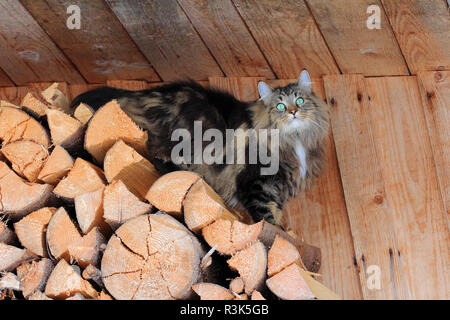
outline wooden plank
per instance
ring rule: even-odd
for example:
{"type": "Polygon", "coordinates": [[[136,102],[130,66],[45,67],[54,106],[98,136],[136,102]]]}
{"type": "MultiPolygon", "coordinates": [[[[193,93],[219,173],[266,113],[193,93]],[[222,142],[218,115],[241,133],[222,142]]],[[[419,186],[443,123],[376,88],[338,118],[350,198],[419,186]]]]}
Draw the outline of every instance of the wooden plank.
{"type": "Polygon", "coordinates": [[[106,3],[102,0],[85,1],[81,0],[47,0],[43,1],[21,0],[21,2],[42,27],[71,60],[86,79],[92,83],[100,83],[110,79],[143,79],[151,81],[159,81],[158,77],[153,69],[126,32],[106,3]],[[68,30],[67,25],[67,20],[70,15],[66,14],[67,8],[72,5],[76,5],[80,8],[81,18],[81,29],[68,30]]]}
{"type": "Polygon", "coordinates": [[[157,0],[149,1],[127,0],[106,0],[127,31],[164,81],[169,81],[189,77],[195,80],[205,80],[210,76],[222,76],[223,74],[219,67],[185,15],[182,9],[175,0],[157,0]]]}
{"type": "MultiPolygon", "coordinates": [[[[318,280],[344,299],[363,299],[358,275],[359,269],[354,263],[355,255],[350,227],[345,202],[343,190],[340,178],[332,132],[330,131],[329,137],[325,143],[325,150],[327,161],[322,175],[308,192],[300,194],[289,202],[284,209],[284,218],[287,228],[293,230],[299,238],[320,248],[322,256],[321,271],[322,276],[318,280]]],[[[322,79],[312,79],[313,90],[320,98],[325,99],[322,79]]],[[[290,80],[277,80],[267,82],[273,86],[283,86],[296,81],[296,79],[290,80]]]]}
{"type": "Polygon", "coordinates": [[[0,2],[0,37],[3,39],[0,42],[0,66],[16,84],[21,85],[31,82],[50,81],[66,81],[70,83],[84,83],[85,81],[71,63],[56,46],[33,18],[19,2],[18,0],[5,0],[0,2]]]}
{"type": "Polygon", "coordinates": [[[401,299],[407,296],[403,289],[403,275],[398,272],[398,256],[389,252],[398,253],[390,207],[386,194],[381,165],[378,159],[370,115],[368,96],[362,75],[324,76],[324,84],[328,101],[332,107],[331,118],[333,134],[349,219],[353,238],[357,264],[360,269],[360,281],[364,299],[401,299]],[[371,266],[380,271],[379,278],[381,286],[379,290],[371,286],[372,282],[367,269],[371,266]]]}
{"type": "Polygon", "coordinates": [[[278,78],[285,79],[296,78],[302,69],[307,68],[312,77],[319,77],[324,74],[330,74],[339,73],[339,70],[307,7],[303,1],[291,0],[233,0],[234,3],[278,78]]]}
{"type": "Polygon", "coordinates": [[[409,74],[408,69],[386,16],[379,0],[364,0],[352,1],[350,6],[348,0],[336,0],[332,1],[324,0],[306,0],[322,33],[340,68],[343,73],[359,73],[369,76],[392,75],[405,75],[409,74]],[[366,22],[370,14],[365,13],[370,5],[377,5],[380,9],[380,16],[381,22],[380,29],[367,29],[366,22]]]}
{"type": "Polygon", "coordinates": [[[28,87],[3,87],[5,88],[0,88],[0,100],[4,100],[9,102],[18,106],[20,106],[23,99],[27,93],[28,93],[29,89],[28,87]]]}
{"type": "Polygon", "coordinates": [[[252,37],[234,6],[230,0],[178,0],[189,19],[202,38],[221,67],[226,76],[262,76],[271,79],[275,77],[258,46],[252,37]]]}
{"type": "Polygon", "coordinates": [[[450,18],[448,10],[448,6],[443,0],[381,0],[399,43],[400,47],[412,73],[415,74],[420,70],[450,70],[450,18]]]}
{"type": "Polygon", "coordinates": [[[219,89],[227,92],[233,95],[238,99],[248,102],[256,101],[259,97],[257,87],[258,82],[266,79],[262,77],[209,77],[209,85],[213,88],[219,89]]]}
{"type": "Polygon", "coordinates": [[[79,95],[80,94],[93,89],[104,86],[104,84],[83,84],[79,85],[70,85],[69,88],[70,95],[73,99],[79,95]]]}
{"type": "Polygon", "coordinates": [[[14,86],[14,84],[9,77],[5,74],[3,70],[0,69],[0,87],[9,87],[14,86]]]}
{"type": "Polygon", "coordinates": [[[108,81],[107,82],[107,86],[108,86],[121,89],[130,90],[142,90],[150,88],[149,84],[147,82],[143,81],[132,81],[114,80],[110,80],[108,81]]]}
{"type": "MultiPolygon", "coordinates": [[[[398,270],[403,276],[402,288],[408,295],[403,297],[409,299],[449,299],[450,293],[449,269],[450,265],[449,254],[450,234],[440,192],[429,138],[416,77],[384,77],[366,79],[367,91],[371,97],[370,112],[372,119],[374,137],[377,145],[377,154],[382,170],[386,192],[386,197],[392,208],[391,213],[397,241],[397,250],[391,253],[398,261],[398,270]]],[[[383,231],[385,227],[378,231],[383,231]]]]}
{"type": "Polygon", "coordinates": [[[447,215],[450,215],[450,120],[450,113],[449,109],[450,103],[450,72],[432,71],[422,71],[418,73],[418,77],[425,116],[427,123],[432,148],[442,196],[447,215]]]}

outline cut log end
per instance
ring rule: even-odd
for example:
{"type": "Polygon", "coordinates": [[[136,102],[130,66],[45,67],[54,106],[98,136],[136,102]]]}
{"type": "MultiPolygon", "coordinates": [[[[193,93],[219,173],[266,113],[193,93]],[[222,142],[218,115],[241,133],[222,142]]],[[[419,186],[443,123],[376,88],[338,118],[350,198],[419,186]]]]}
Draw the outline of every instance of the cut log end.
{"type": "Polygon", "coordinates": [[[231,291],[219,285],[212,283],[198,283],[194,285],[193,284],[192,288],[196,294],[200,297],[201,300],[233,300],[235,297],[231,291]]]}
{"type": "Polygon", "coordinates": [[[73,166],[74,161],[70,154],[62,147],[58,145],[55,147],[43,166],[43,167],[38,176],[38,179],[43,182],[48,184],[55,185],[59,183],[62,178],[66,176],[73,166]]]}

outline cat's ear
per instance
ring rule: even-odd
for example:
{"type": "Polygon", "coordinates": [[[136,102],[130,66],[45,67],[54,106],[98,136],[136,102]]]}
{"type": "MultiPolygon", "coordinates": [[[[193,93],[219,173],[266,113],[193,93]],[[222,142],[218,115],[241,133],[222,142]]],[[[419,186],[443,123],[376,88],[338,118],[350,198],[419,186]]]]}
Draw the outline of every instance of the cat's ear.
{"type": "Polygon", "coordinates": [[[266,98],[271,94],[272,94],[273,90],[271,87],[264,82],[263,81],[259,81],[258,84],[258,88],[260,99],[262,99],[262,100],[266,98]]]}
{"type": "Polygon", "coordinates": [[[307,72],[305,68],[301,73],[298,79],[298,85],[302,88],[308,91],[312,90],[311,89],[311,80],[308,72],[307,72]]]}

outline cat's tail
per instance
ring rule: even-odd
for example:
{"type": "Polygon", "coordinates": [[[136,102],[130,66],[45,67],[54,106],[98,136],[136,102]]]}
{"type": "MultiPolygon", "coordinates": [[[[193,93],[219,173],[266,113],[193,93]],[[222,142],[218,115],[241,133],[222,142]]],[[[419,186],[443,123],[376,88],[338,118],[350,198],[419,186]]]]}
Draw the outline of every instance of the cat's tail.
{"type": "Polygon", "coordinates": [[[114,99],[119,99],[127,96],[132,95],[132,92],[127,90],[118,89],[110,87],[104,86],[105,87],[100,87],[83,93],[79,95],[73,99],[70,106],[71,110],[72,110],[76,107],[81,103],[87,104],[95,110],[97,110],[102,106],[110,101],[114,99]]]}

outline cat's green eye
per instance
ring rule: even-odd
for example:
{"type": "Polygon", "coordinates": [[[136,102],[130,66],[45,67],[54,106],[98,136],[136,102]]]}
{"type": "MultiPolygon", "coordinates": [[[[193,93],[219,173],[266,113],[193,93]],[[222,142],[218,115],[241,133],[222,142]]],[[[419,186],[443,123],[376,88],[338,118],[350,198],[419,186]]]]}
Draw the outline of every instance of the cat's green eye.
{"type": "Polygon", "coordinates": [[[283,111],[286,109],[286,105],[282,103],[278,103],[280,104],[277,104],[276,108],[278,109],[276,110],[283,111]]]}
{"type": "Polygon", "coordinates": [[[300,99],[299,97],[296,101],[296,105],[299,106],[303,104],[304,103],[304,99],[300,97],[300,99]]]}

